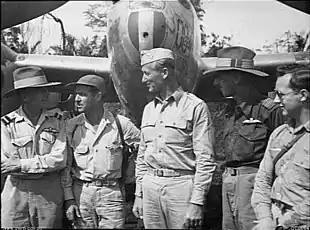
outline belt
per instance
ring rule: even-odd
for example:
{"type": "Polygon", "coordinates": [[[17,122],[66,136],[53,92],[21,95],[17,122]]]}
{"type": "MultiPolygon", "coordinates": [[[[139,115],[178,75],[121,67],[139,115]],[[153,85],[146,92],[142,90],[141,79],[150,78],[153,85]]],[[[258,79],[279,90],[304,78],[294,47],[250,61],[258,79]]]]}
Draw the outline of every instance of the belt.
{"type": "Polygon", "coordinates": [[[79,183],[84,184],[87,186],[88,186],[92,185],[90,186],[103,187],[109,187],[114,186],[118,184],[118,179],[112,179],[100,180],[98,179],[90,181],[81,180],[81,179],[74,178],[74,181],[79,183]]]}
{"type": "Polygon", "coordinates": [[[226,167],[225,170],[229,175],[233,176],[247,174],[257,173],[258,169],[259,168],[251,167],[241,166],[243,167],[234,168],[230,167],[226,167]]]}
{"type": "Polygon", "coordinates": [[[29,173],[30,174],[16,173],[12,173],[11,175],[13,178],[27,180],[35,180],[42,179],[46,177],[56,175],[60,175],[58,171],[54,172],[38,173],[33,174],[29,173]]]}
{"type": "Polygon", "coordinates": [[[273,204],[278,207],[281,211],[292,210],[293,210],[293,207],[292,206],[281,201],[275,199],[271,199],[272,203],[273,204]]]}
{"type": "Polygon", "coordinates": [[[161,177],[176,177],[188,175],[194,175],[194,171],[184,170],[177,170],[179,171],[168,169],[148,169],[148,173],[151,175],[161,177]]]}

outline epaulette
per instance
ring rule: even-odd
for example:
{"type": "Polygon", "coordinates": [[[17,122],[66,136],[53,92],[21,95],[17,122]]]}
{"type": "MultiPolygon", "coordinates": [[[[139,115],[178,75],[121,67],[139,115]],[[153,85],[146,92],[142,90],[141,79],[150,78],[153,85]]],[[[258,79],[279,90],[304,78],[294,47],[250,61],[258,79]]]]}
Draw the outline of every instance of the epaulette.
{"type": "Polygon", "coordinates": [[[272,99],[268,97],[269,98],[267,98],[262,101],[262,105],[268,109],[269,110],[271,110],[277,106],[277,105],[272,99]]]}
{"type": "Polygon", "coordinates": [[[14,120],[15,116],[12,115],[12,114],[9,114],[5,115],[1,117],[1,121],[7,126],[8,125],[14,120]]]}
{"type": "Polygon", "coordinates": [[[50,117],[54,117],[59,120],[62,120],[62,115],[61,114],[56,112],[55,114],[50,117]]]}

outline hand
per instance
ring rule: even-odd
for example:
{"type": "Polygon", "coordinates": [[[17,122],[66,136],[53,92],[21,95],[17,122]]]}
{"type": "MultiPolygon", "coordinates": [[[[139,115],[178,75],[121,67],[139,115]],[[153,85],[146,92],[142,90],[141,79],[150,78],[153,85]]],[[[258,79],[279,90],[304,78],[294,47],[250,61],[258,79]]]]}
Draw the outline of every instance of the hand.
{"type": "Polygon", "coordinates": [[[4,174],[8,174],[16,172],[20,172],[21,170],[21,164],[20,159],[16,158],[7,158],[6,160],[2,161],[1,162],[1,173],[4,174]]]}
{"type": "Polygon", "coordinates": [[[77,221],[77,218],[81,218],[80,210],[79,209],[75,201],[76,200],[69,200],[65,201],[65,207],[66,215],[68,219],[68,220],[73,221],[77,221]]]}
{"type": "Polygon", "coordinates": [[[135,199],[132,211],[133,213],[136,217],[137,218],[143,219],[143,198],[137,197],[135,197],[135,199]]]}
{"type": "Polygon", "coordinates": [[[185,227],[188,228],[196,228],[201,226],[202,224],[203,209],[203,205],[199,205],[190,203],[188,209],[186,216],[185,227]]]}
{"type": "Polygon", "coordinates": [[[257,225],[252,228],[252,230],[273,230],[277,227],[276,226],[274,222],[271,218],[267,217],[265,218],[264,218],[260,220],[259,221],[257,225]]]}

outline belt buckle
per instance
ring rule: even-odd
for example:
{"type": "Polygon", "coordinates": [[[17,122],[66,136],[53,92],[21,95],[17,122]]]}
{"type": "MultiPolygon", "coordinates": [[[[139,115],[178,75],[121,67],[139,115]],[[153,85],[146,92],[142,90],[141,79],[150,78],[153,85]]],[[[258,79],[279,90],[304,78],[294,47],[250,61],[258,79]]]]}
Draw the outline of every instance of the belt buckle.
{"type": "Polygon", "coordinates": [[[163,170],[157,170],[156,173],[157,176],[162,177],[163,177],[164,173],[163,170]]]}
{"type": "Polygon", "coordinates": [[[95,186],[100,187],[104,186],[103,185],[103,181],[99,180],[95,180],[95,186]]]}
{"type": "Polygon", "coordinates": [[[235,176],[239,173],[237,173],[237,169],[235,168],[229,168],[229,173],[231,176],[235,176]]]}

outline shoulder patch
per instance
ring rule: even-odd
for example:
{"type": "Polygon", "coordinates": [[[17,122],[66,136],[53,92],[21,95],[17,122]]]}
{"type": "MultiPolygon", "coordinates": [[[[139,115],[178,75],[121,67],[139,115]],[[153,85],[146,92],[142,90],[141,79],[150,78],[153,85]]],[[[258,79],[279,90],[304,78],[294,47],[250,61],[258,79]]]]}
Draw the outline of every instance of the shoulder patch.
{"type": "Polygon", "coordinates": [[[13,112],[11,113],[10,113],[1,117],[1,120],[6,126],[10,124],[14,119],[16,117],[14,112],[13,112]]]}
{"type": "Polygon", "coordinates": [[[10,117],[6,115],[2,117],[1,120],[6,126],[10,124],[10,123],[14,120],[10,118],[10,117]]]}
{"type": "Polygon", "coordinates": [[[54,117],[59,120],[62,120],[62,115],[61,114],[56,112],[55,114],[50,117],[54,117]]]}
{"type": "Polygon", "coordinates": [[[263,106],[270,110],[276,107],[277,105],[271,98],[267,98],[263,100],[262,103],[263,106]]]}

